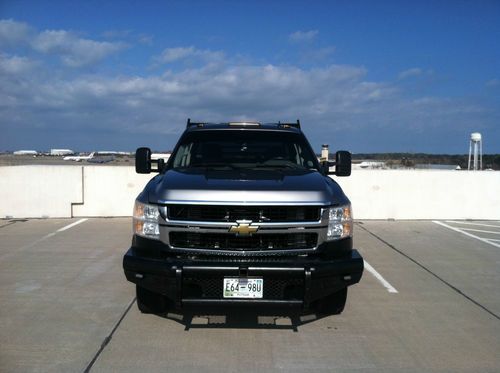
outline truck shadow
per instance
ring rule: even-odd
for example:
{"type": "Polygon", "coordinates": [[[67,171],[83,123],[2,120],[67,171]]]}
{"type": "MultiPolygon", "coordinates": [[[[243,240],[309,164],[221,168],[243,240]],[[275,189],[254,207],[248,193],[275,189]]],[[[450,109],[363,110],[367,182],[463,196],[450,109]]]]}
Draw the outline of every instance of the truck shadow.
{"type": "Polygon", "coordinates": [[[181,313],[170,313],[157,316],[161,316],[179,323],[184,326],[186,331],[193,329],[224,328],[231,329],[279,329],[292,330],[298,333],[298,327],[318,320],[328,316],[314,313],[313,311],[307,312],[300,310],[269,310],[265,312],[258,310],[234,308],[228,309],[218,308],[220,309],[199,307],[195,309],[186,309],[181,313]]]}

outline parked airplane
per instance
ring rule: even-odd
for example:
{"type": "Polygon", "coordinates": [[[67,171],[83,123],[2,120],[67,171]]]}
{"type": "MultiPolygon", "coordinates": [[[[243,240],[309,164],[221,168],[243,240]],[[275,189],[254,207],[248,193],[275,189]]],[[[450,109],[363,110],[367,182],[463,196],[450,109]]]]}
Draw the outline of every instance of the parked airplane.
{"type": "Polygon", "coordinates": [[[375,169],[379,168],[383,168],[385,166],[385,162],[381,161],[362,161],[359,165],[359,167],[364,169],[369,168],[375,169]]]}
{"type": "MultiPolygon", "coordinates": [[[[101,163],[106,163],[114,161],[115,157],[113,156],[98,156],[91,159],[88,159],[87,162],[94,163],[103,164],[101,163]]],[[[100,155],[100,152],[99,153],[100,155]]]]}
{"type": "Polygon", "coordinates": [[[83,160],[87,160],[87,161],[93,158],[95,153],[96,152],[92,152],[90,155],[86,156],[67,156],[63,158],[63,160],[68,161],[74,161],[79,162],[83,160]]]}

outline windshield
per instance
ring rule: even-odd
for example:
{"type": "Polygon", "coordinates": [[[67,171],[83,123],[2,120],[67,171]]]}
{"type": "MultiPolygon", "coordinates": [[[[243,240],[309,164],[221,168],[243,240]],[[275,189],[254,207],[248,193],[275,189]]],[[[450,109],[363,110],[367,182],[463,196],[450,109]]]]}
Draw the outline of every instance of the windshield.
{"type": "Polygon", "coordinates": [[[299,134],[267,131],[242,131],[230,130],[228,131],[200,131],[189,133],[181,139],[181,143],[173,157],[172,168],[258,168],[281,169],[285,168],[296,169],[316,169],[317,160],[303,136],[299,134]]]}

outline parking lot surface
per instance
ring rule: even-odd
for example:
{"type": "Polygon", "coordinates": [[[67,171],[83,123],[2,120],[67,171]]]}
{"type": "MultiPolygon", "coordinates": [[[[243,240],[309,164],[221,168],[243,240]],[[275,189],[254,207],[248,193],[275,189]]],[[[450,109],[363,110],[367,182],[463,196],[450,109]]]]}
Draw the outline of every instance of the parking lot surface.
{"type": "Polygon", "coordinates": [[[318,318],[315,314],[265,315],[253,312],[234,311],[205,316],[202,309],[181,315],[171,313],[165,317],[140,314],[135,303],[135,287],[125,280],[122,269],[122,256],[130,244],[131,222],[128,218],[96,219],[0,220],[0,372],[113,372],[195,371],[224,372],[246,371],[427,372],[500,372],[500,221],[358,221],[355,228],[355,246],[365,258],[365,272],[360,283],[350,288],[346,308],[341,315],[318,318]]]}

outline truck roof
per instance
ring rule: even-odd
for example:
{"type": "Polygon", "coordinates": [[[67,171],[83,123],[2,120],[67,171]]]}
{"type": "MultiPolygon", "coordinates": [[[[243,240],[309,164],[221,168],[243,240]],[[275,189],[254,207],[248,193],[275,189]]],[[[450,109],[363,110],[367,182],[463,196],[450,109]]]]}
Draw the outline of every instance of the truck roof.
{"type": "Polygon", "coordinates": [[[192,122],[188,118],[186,129],[186,131],[209,130],[216,130],[239,129],[260,130],[283,131],[301,133],[300,126],[300,121],[294,122],[261,123],[257,122],[224,122],[220,123],[200,122],[192,122]]]}

